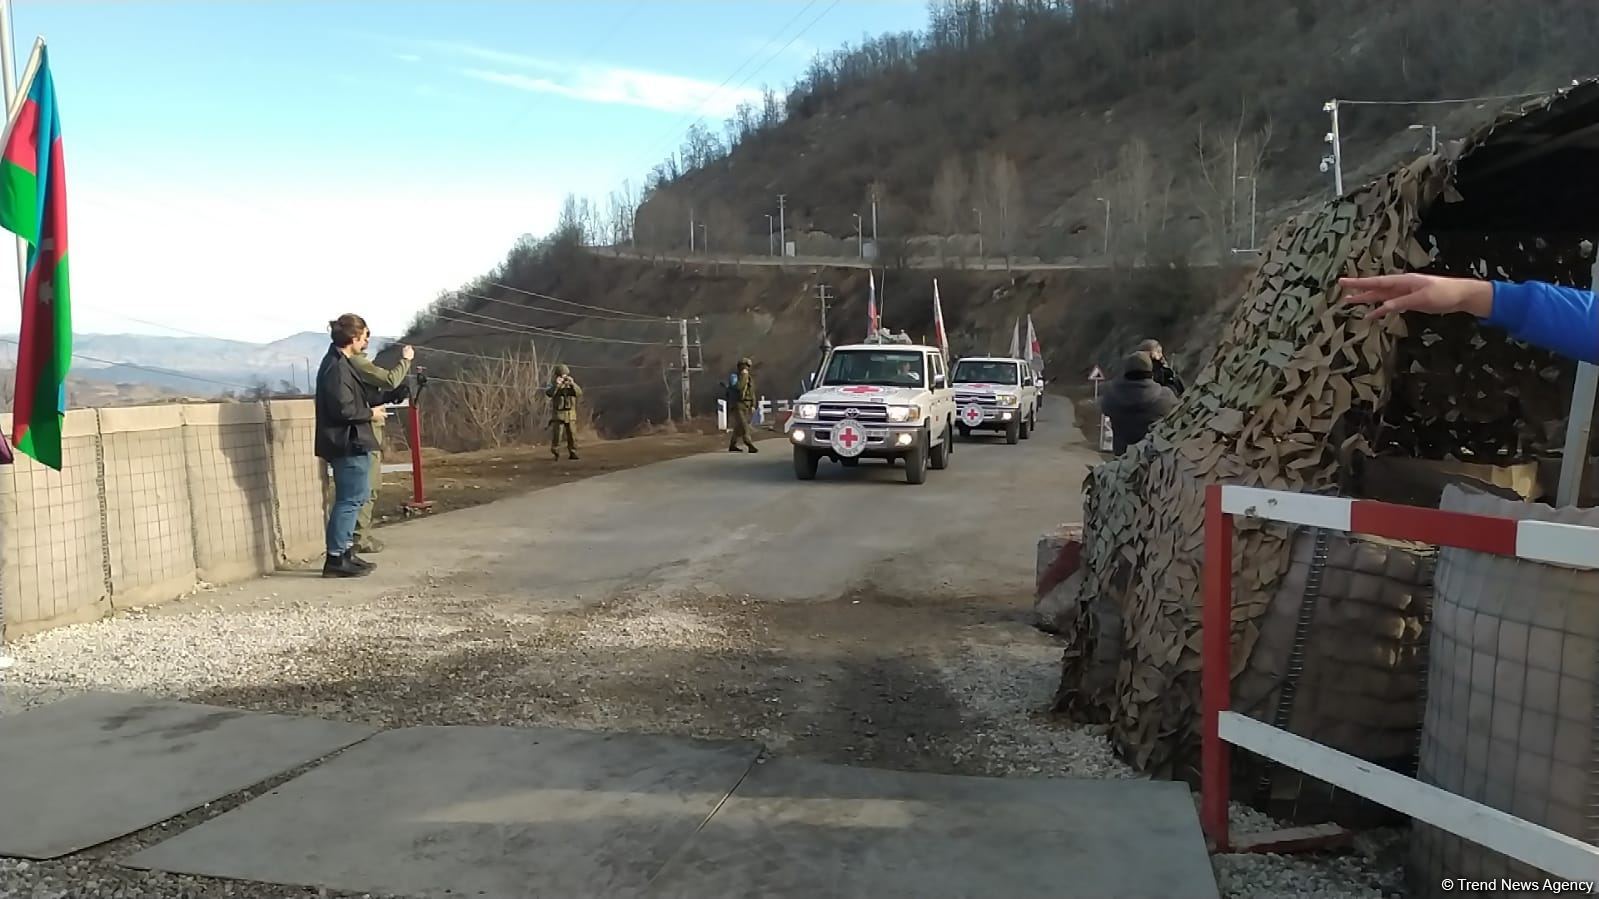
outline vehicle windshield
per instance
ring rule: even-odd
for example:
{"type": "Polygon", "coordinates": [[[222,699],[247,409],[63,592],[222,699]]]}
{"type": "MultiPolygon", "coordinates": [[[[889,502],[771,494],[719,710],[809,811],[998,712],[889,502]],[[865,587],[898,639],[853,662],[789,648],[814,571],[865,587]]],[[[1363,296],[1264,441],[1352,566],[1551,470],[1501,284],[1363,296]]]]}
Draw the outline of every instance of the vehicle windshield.
{"type": "Polygon", "coordinates": [[[821,382],[821,386],[870,385],[904,387],[920,387],[925,383],[924,354],[918,351],[874,350],[834,351],[829,361],[821,382]]]}
{"type": "Polygon", "coordinates": [[[953,374],[953,384],[969,384],[984,383],[1014,385],[1018,383],[1018,366],[1014,362],[1000,361],[963,361],[956,364],[953,374]]]}

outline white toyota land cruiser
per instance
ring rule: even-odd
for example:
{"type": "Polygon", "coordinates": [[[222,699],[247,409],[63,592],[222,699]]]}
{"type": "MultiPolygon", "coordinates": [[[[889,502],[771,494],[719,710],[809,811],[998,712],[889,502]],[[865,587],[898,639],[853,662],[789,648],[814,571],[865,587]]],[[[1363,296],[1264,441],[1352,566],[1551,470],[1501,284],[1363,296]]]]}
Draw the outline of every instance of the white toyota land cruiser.
{"type": "Polygon", "coordinates": [[[907,336],[894,341],[888,339],[830,349],[808,389],[796,402],[786,430],[793,445],[795,475],[802,480],[815,479],[819,460],[827,457],[845,466],[857,465],[861,458],[903,459],[908,484],[924,484],[927,468],[946,469],[953,449],[956,407],[942,353],[935,347],[911,344],[907,336]]]}
{"type": "Polygon", "coordinates": [[[956,420],[962,438],[969,438],[974,430],[1002,430],[1009,445],[1028,438],[1036,424],[1040,397],[1037,378],[1026,360],[1000,357],[973,357],[960,359],[954,366],[952,377],[958,411],[956,420]]]}

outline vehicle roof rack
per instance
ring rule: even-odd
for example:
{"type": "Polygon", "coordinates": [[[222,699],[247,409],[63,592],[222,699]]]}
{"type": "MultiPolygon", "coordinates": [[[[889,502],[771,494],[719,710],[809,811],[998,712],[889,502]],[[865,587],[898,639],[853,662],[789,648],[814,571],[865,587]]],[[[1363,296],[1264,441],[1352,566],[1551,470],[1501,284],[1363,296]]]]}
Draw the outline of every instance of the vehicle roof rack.
{"type": "Polygon", "coordinates": [[[869,344],[891,344],[911,345],[915,342],[903,331],[895,334],[886,329],[879,329],[876,333],[867,337],[862,343],[869,344]]]}

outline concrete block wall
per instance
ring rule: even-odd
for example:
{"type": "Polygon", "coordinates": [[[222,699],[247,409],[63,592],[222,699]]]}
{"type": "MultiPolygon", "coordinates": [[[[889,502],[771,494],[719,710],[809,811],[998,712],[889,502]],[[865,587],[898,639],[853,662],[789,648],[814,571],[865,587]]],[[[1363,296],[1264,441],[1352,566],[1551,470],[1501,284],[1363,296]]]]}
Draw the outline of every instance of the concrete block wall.
{"type": "MultiPolygon", "coordinates": [[[[63,472],[57,473],[18,453],[14,466],[0,467],[0,622],[7,637],[102,616],[115,607],[148,604],[180,596],[202,581],[220,583],[272,572],[282,561],[312,557],[320,552],[323,511],[318,463],[313,458],[314,409],[310,400],[236,404],[180,405],[73,411],[66,416],[63,472]]],[[[0,424],[10,434],[10,415],[3,415],[0,424]]]]}

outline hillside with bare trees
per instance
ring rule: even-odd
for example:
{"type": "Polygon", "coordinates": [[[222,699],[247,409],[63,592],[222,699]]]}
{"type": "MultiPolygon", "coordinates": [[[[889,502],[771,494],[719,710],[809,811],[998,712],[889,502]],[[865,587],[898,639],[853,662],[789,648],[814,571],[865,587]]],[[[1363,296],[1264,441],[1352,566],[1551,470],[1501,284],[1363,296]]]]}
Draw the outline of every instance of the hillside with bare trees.
{"type": "Polygon", "coordinates": [[[1258,232],[1283,212],[1331,190],[1332,178],[1318,170],[1330,119],[1322,106],[1328,99],[1396,101],[1487,98],[1470,104],[1352,106],[1342,120],[1347,177],[1352,181],[1427,147],[1432,126],[1443,141],[1493,113],[1514,95],[1555,89],[1594,69],[1591,50],[1599,36],[1599,6],[1579,0],[1411,0],[1401,4],[1364,0],[934,0],[924,31],[878,36],[821,56],[784,96],[772,91],[721,123],[694,122],[680,147],[649,173],[640,190],[628,184],[601,202],[574,198],[562,220],[593,244],[626,244],[665,251],[685,251],[695,229],[713,252],[768,253],[768,222],[784,193],[786,225],[800,255],[855,255],[856,214],[869,216],[875,198],[884,259],[899,253],[1093,259],[1216,258],[1249,243],[1251,188],[1256,192],[1258,232]]]}
{"type": "MultiPolygon", "coordinates": [[[[818,57],[797,85],[742,107],[718,129],[696,121],[679,148],[635,186],[631,180],[603,199],[569,197],[554,234],[521,242],[497,268],[420,314],[408,339],[436,347],[429,364],[464,381],[491,377],[470,367],[503,367],[502,354],[582,365],[598,430],[614,436],[683,414],[676,315],[697,318],[691,409],[702,414],[716,395],[716,376],[744,353],[763,359],[772,396],[790,396],[819,342],[818,291],[830,291],[828,338],[855,339],[865,318],[866,271],[828,270],[819,257],[855,257],[876,213],[879,280],[886,323],[916,332],[924,326],[931,278],[939,278],[957,352],[1001,350],[1017,315],[1033,313],[1058,375],[1111,362],[1136,337],[1158,335],[1189,369],[1198,367],[1258,244],[1284,216],[1332,194],[1333,176],[1321,170],[1330,99],[1339,98],[1346,187],[1427,150],[1434,131],[1442,144],[1505,108],[1593,71],[1599,6],[1579,0],[1412,0],[1404,4],[1349,0],[934,0],[925,30],[874,37],[818,57]],[[779,268],[740,264],[772,253],[779,194],[787,238],[808,261],[779,268]],[[1006,270],[1032,260],[1082,266],[1074,271],[1006,270]]],[[[520,420],[493,425],[507,433],[529,427],[520,420]]],[[[510,438],[483,433],[474,445],[510,438]]]]}

